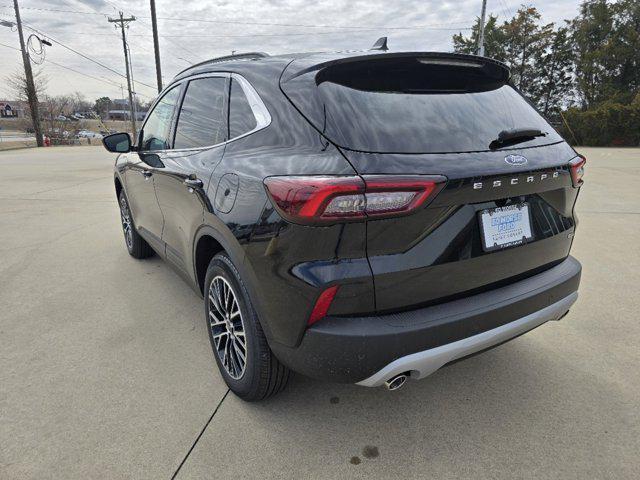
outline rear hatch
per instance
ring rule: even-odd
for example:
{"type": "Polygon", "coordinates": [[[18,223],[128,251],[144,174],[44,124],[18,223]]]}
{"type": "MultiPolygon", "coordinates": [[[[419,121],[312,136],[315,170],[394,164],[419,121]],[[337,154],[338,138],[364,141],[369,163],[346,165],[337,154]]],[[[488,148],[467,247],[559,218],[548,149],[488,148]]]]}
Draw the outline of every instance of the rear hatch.
{"type": "Polygon", "coordinates": [[[338,146],[355,170],[366,179],[373,175],[438,175],[446,177],[446,184],[429,204],[411,215],[367,221],[367,254],[374,276],[377,310],[388,311],[436,303],[500,286],[548,268],[567,257],[575,230],[573,209],[578,189],[573,187],[569,163],[577,155],[558,134],[508,82],[509,73],[503,64],[479,57],[437,53],[357,54],[341,59],[310,57],[293,61],[282,75],[281,88],[293,104],[326,138],[338,146]]]}

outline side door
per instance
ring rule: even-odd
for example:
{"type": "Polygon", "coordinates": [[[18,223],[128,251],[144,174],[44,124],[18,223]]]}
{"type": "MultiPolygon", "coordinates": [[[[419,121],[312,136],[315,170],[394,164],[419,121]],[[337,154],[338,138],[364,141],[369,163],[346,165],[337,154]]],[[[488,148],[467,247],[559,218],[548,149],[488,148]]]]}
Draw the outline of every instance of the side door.
{"type": "Polygon", "coordinates": [[[155,104],[147,118],[140,132],[137,150],[126,154],[128,167],[125,173],[126,192],[136,228],[141,235],[149,242],[156,251],[164,254],[164,245],[161,240],[164,220],[156,195],[154,177],[155,173],[163,167],[160,157],[170,146],[171,124],[180,95],[180,86],[176,86],[165,93],[155,104]]]}
{"type": "Polygon", "coordinates": [[[193,77],[184,82],[185,86],[182,101],[176,117],[173,138],[173,149],[161,157],[165,166],[154,174],[157,197],[165,220],[162,239],[165,244],[167,259],[193,278],[192,251],[195,232],[202,224],[205,210],[213,211],[206,193],[212,172],[221,160],[228,137],[228,97],[229,73],[213,73],[193,77]]]}

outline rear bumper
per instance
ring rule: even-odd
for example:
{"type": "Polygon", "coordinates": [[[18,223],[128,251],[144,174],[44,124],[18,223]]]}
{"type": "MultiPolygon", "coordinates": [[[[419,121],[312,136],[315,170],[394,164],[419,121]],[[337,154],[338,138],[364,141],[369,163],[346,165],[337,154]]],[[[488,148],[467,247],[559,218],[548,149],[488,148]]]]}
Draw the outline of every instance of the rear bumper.
{"type": "Polygon", "coordinates": [[[373,387],[382,385],[389,379],[401,373],[410,372],[411,379],[419,379],[429,375],[450,362],[503,343],[533,329],[550,320],[557,320],[565,314],[577,299],[579,293],[575,292],[560,301],[524,317],[496,328],[455,342],[402,357],[392,362],[371,376],[359,382],[358,385],[373,387]]]}
{"type": "Polygon", "coordinates": [[[410,371],[413,378],[422,378],[452,361],[502,343],[544,323],[562,317],[576,300],[581,272],[581,264],[571,256],[562,263],[534,276],[497,289],[446,303],[407,312],[367,317],[327,317],[306,331],[301,343],[296,349],[275,344],[271,347],[280,360],[294,370],[311,377],[346,383],[356,383],[367,386],[378,386],[396,374],[410,371]]]}

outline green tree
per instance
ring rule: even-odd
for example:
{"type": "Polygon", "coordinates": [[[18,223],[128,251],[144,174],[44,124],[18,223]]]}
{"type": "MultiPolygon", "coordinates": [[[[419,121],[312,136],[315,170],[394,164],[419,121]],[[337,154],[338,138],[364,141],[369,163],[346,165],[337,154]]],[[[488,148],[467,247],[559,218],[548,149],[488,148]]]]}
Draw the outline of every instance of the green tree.
{"type": "Polygon", "coordinates": [[[540,25],[541,16],[535,7],[524,6],[519,9],[514,17],[501,26],[506,39],[505,50],[505,61],[510,67],[512,75],[512,82],[522,91],[530,96],[532,101],[537,104],[540,100],[535,93],[539,90],[536,84],[544,73],[541,69],[541,65],[536,62],[536,57],[542,52],[546,51],[550,47],[554,24],[540,25]]]}
{"type": "Polygon", "coordinates": [[[606,93],[625,104],[629,104],[640,90],[640,2],[636,0],[621,0],[610,5],[613,12],[613,27],[610,41],[605,51],[610,65],[613,69],[610,73],[606,93]]]}
{"type": "Polygon", "coordinates": [[[616,3],[605,0],[587,0],[582,3],[579,14],[571,23],[574,49],[576,53],[576,86],[584,109],[592,108],[604,102],[628,104],[640,90],[640,2],[636,0],[620,0],[616,3]]]}
{"type": "Polygon", "coordinates": [[[613,28],[613,12],[606,0],[587,0],[582,3],[579,14],[571,23],[571,28],[573,32],[573,46],[576,53],[575,67],[576,71],[576,84],[583,108],[593,106],[602,101],[607,97],[606,91],[611,63],[607,57],[607,46],[611,39],[613,28]]]}
{"type": "MultiPolygon", "coordinates": [[[[485,25],[485,56],[491,58],[501,61],[505,61],[505,54],[504,45],[506,40],[503,31],[497,21],[497,16],[490,14],[485,25]]],[[[465,37],[462,33],[455,34],[453,37],[454,51],[458,53],[473,54],[477,54],[477,46],[479,31],[480,18],[477,18],[475,23],[472,27],[471,33],[469,37],[465,37]]]]}
{"type": "MultiPolygon", "coordinates": [[[[563,104],[565,97],[571,96],[572,84],[572,47],[567,27],[555,30],[553,23],[541,24],[541,14],[533,7],[522,6],[514,17],[499,24],[496,16],[490,14],[485,29],[485,56],[505,62],[511,71],[511,82],[516,86],[535,104],[545,113],[551,113],[558,110],[563,104]]],[[[475,53],[479,29],[479,20],[477,20],[468,38],[459,33],[453,36],[454,50],[460,53],[475,53]]]]}
{"type": "Polygon", "coordinates": [[[533,52],[533,70],[536,75],[531,81],[529,88],[529,94],[544,115],[556,114],[562,109],[573,103],[574,89],[574,79],[573,70],[575,57],[572,47],[572,40],[569,29],[564,26],[551,33],[549,39],[547,48],[539,49],[533,52]]]}
{"type": "Polygon", "coordinates": [[[111,108],[112,102],[109,97],[100,97],[95,101],[94,110],[100,118],[106,118],[108,112],[111,108]]]}

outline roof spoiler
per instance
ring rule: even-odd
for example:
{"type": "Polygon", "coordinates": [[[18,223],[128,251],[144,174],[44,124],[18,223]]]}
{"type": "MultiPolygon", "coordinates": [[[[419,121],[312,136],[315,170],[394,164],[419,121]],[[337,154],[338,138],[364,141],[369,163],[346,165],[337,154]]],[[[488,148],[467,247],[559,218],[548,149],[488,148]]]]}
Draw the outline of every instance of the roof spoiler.
{"type": "Polygon", "coordinates": [[[510,70],[504,63],[485,57],[463,54],[439,52],[397,52],[389,53],[377,50],[363,55],[356,53],[339,58],[317,63],[313,57],[303,58],[294,61],[287,67],[281,80],[283,82],[289,81],[299,76],[312,72],[318,72],[318,83],[324,80],[325,75],[331,75],[330,72],[338,69],[342,70],[371,62],[372,66],[377,63],[399,61],[415,59],[420,63],[434,66],[475,69],[492,78],[497,82],[507,83],[510,77],[510,70]]]}

